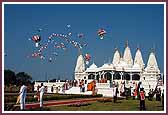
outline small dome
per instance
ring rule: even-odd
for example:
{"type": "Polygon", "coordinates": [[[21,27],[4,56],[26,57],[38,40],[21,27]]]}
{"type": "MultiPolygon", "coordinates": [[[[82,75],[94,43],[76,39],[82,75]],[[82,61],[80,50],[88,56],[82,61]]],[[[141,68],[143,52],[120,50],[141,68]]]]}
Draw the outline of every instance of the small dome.
{"type": "Polygon", "coordinates": [[[90,64],[90,67],[86,69],[86,72],[97,72],[99,69],[94,62],[91,66],[90,64]]]}
{"type": "Polygon", "coordinates": [[[100,68],[102,70],[110,70],[114,69],[114,68],[113,64],[111,64],[105,63],[107,64],[103,64],[100,68]]]}
{"type": "Polygon", "coordinates": [[[97,67],[94,62],[89,68],[90,69],[96,69],[97,67]]]}

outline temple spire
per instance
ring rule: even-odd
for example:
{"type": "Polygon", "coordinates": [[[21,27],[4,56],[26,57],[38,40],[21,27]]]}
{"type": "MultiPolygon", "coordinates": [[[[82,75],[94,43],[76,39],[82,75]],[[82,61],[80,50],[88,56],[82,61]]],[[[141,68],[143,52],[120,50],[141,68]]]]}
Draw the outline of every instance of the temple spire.
{"type": "Polygon", "coordinates": [[[141,48],[137,48],[137,49],[134,60],[134,65],[138,64],[143,70],[145,65],[146,64],[144,64],[142,56],[140,49],[141,48]]]}
{"type": "Polygon", "coordinates": [[[126,42],[126,47],[128,47],[128,39],[126,42]]]}
{"type": "Polygon", "coordinates": [[[148,60],[147,65],[146,69],[147,67],[147,70],[157,69],[155,70],[160,71],[158,67],[157,61],[155,56],[154,49],[152,47],[148,60]]]}
{"type": "Polygon", "coordinates": [[[119,64],[121,56],[120,52],[119,52],[118,48],[115,48],[115,50],[112,63],[115,65],[119,64]]]}
{"type": "Polygon", "coordinates": [[[78,55],[82,55],[82,52],[80,48],[78,48],[78,55]]]}
{"type": "Polygon", "coordinates": [[[140,47],[138,43],[137,46],[137,50],[140,50],[140,47]]]}
{"type": "Polygon", "coordinates": [[[129,49],[128,43],[128,39],[126,42],[126,45],[123,56],[124,61],[129,65],[127,66],[132,66],[133,65],[133,61],[130,48],[129,49]]]}
{"type": "Polygon", "coordinates": [[[83,57],[82,54],[80,54],[77,59],[75,70],[75,72],[80,73],[85,71],[85,62],[83,57]]]}

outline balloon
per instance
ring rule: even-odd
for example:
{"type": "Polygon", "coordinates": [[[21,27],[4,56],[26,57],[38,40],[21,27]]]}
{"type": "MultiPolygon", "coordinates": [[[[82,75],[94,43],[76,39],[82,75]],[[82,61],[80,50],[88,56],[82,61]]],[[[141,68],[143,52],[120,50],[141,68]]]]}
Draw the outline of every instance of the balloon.
{"type": "Polygon", "coordinates": [[[36,42],[35,43],[35,47],[39,47],[39,43],[41,40],[41,36],[37,35],[35,35],[32,37],[32,41],[36,42]]]}
{"type": "Polygon", "coordinates": [[[50,62],[52,62],[52,58],[50,56],[49,61],[50,62]]]}
{"type": "Polygon", "coordinates": [[[89,63],[89,61],[86,61],[86,65],[90,64],[89,63]]]}
{"type": "Polygon", "coordinates": [[[35,43],[35,46],[38,47],[39,45],[39,43],[35,43]]]}
{"type": "Polygon", "coordinates": [[[83,38],[84,36],[84,34],[78,34],[78,36],[77,34],[78,38],[83,38]]]}
{"type": "Polygon", "coordinates": [[[40,28],[36,31],[41,32],[42,30],[42,28],[40,28]]]}
{"type": "Polygon", "coordinates": [[[70,36],[73,34],[70,32],[67,34],[70,36]]]}
{"type": "Polygon", "coordinates": [[[99,37],[100,35],[100,39],[103,39],[105,34],[106,34],[106,31],[102,28],[100,29],[99,29],[97,33],[98,35],[99,37]]]}
{"type": "Polygon", "coordinates": [[[68,24],[67,27],[70,28],[72,26],[68,24]]]}
{"type": "Polygon", "coordinates": [[[58,56],[58,53],[54,52],[53,55],[58,56]]]}
{"type": "Polygon", "coordinates": [[[40,60],[41,58],[42,60],[46,58],[44,56],[40,56],[40,60]]]}
{"type": "Polygon", "coordinates": [[[40,42],[41,40],[41,36],[37,35],[34,35],[32,38],[33,41],[36,42],[40,42]]]}
{"type": "Polygon", "coordinates": [[[90,54],[86,53],[88,54],[85,54],[85,60],[88,61],[92,58],[91,57],[90,54]]]}

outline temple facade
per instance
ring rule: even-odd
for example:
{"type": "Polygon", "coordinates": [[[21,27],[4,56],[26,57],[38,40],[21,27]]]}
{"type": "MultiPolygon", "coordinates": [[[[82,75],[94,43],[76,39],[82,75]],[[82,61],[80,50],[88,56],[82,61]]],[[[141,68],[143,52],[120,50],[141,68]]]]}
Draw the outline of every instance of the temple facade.
{"type": "Polygon", "coordinates": [[[141,83],[141,87],[143,87],[148,94],[149,89],[154,89],[157,85],[158,81],[161,77],[161,75],[162,75],[158,66],[154,50],[150,52],[147,64],[145,65],[142,56],[140,48],[137,48],[134,59],[132,56],[130,48],[127,41],[123,55],[122,57],[119,50],[119,49],[116,48],[114,52],[113,58],[111,63],[106,63],[99,67],[94,63],[91,64],[90,67],[86,68],[85,63],[84,57],[80,54],[77,59],[77,61],[75,69],[75,79],[79,81],[84,80],[86,84],[94,80],[97,82],[97,87],[99,88],[100,86],[105,87],[111,87],[115,84],[117,84],[119,88],[124,84],[125,87],[134,87],[134,85],[139,83],[140,81],[141,83]],[[104,84],[104,86],[102,85],[100,84],[104,84]]]}

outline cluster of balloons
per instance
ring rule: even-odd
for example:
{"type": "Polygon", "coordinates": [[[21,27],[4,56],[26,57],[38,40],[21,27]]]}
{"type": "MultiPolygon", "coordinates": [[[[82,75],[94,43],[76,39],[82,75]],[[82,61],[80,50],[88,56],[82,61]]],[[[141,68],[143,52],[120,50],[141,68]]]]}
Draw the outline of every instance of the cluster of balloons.
{"type": "MultiPolygon", "coordinates": [[[[82,48],[87,46],[87,44],[83,42],[81,42],[77,39],[73,40],[72,38],[76,38],[72,36],[72,32],[68,32],[68,34],[63,34],[53,33],[48,37],[46,42],[42,44],[41,42],[46,39],[41,36],[39,32],[43,31],[42,30],[41,28],[37,30],[38,34],[33,35],[31,38],[31,39],[35,44],[35,48],[36,46],[37,51],[33,52],[31,56],[31,57],[36,58],[40,58],[42,60],[46,59],[46,57],[48,57],[48,61],[51,62],[52,62],[53,58],[53,56],[58,56],[58,51],[54,51],[50,57],[49,55],[49,57],[44,54],[44,50],[47,50],[49,47],[50,44],[51,48],[55,49],[56,50],[63,49],[61,50],[66,51],[67,49],[67,45],[69,45],[73,46],[73,47],[78,49],[82,49],[82,48]],[[60,42],[61,41],[63,42],[60,42]]],[[[84,38],[84,34],[82,33],[80,33],[75,36],[81,40],[81,38],[84,38]]],[[[67,28],[70,29],[71,27],[71,25],[67,25],[67,28]]],[[[30,57],[29,55],[28,57],[30,57]]]]}
{"type": "MultiPolygon", "coordinates": [[[[29,55],[28,57],[39,58],[42,60],[46,59],[47,58],[49,62],[52,62],[53,58],[59,55],[58,51],[60,51],[60,49],[64,51],[66,51],[68,47],[67,46],[67,45],[72,46],[80,50],[88,45],[84,42],[83,41],[85,37],[86,36],[82,33],[79,33],[76,35],[74,37],[71,31],[71,25],[67,24],[66,26],[68,30],[67,34],[54,33],[50,34],[48,38],[46,39],[41,36],[41,34],[40,34],[43,29],[39,28],[37,29],[35,34],[33,35],[32,36],[30,40],[32,40],[35,44],[35,48],[36,46],[37,51],[33,52],[30,57],[29,55]],[[49,48],[49,44],[54,50],[53,54],[52,52],[51,55],[52,56],[45,55],[44,51],[48,49],[49,48]],[[40,43],[43,41],[44,41],[44,43],[40,43]],[[74,38],[78,38],[79,39],[74,39],[74,38]],[[45,41],[46,40],[48,41],[45,41]]],[[[98,28],[97,35],[101,38],[99,39],[103,39],[106,33],[105,29],[101,28],[99,30],[98,28]]],[[[91,57],[89,53],[86,53],[85,56],[85,61],[88,66],[91,57]]]]}

